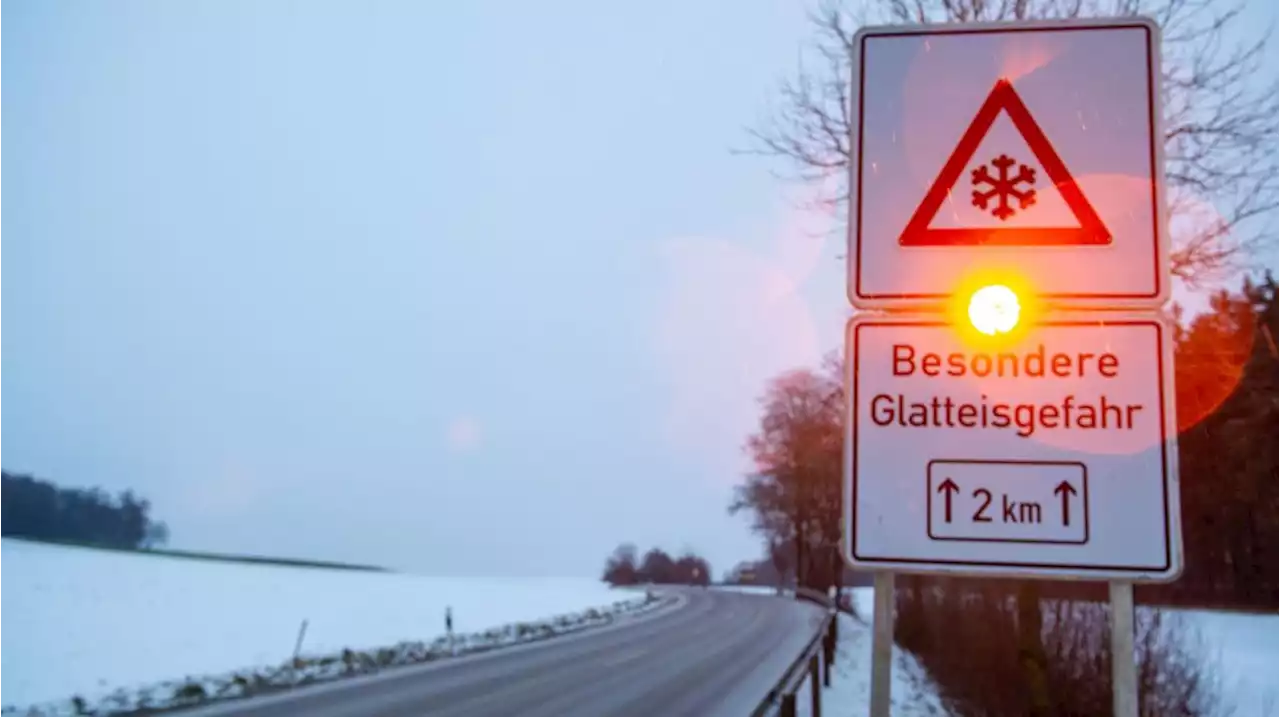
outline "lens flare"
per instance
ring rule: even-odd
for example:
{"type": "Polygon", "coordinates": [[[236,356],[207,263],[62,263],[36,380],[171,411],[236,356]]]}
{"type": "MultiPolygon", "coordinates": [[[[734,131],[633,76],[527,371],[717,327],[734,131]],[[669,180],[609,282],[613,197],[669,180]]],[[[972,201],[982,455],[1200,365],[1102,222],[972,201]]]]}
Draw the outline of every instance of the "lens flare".
{"type": "Polygon", "coordinates": [[[974,328],[981,333],[990,336],[1007,333],[1016,327],[1019,320],[1020,306],[1017,294],[1005,285],[989,285],[976,290],[971,297],[968,308],[968,317],[974,328]]]}

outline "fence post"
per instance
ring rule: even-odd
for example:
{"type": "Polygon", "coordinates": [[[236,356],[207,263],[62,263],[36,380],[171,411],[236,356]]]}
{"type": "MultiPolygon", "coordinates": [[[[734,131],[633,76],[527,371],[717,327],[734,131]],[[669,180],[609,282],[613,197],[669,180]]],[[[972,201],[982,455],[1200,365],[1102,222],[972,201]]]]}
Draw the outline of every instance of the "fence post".
{"type": "Polygon", "coordinates": [[[811,703],[811,713],[812,717],[821,717],[821,687],[819,683],[819,656],[815,653],[810,660],[810,681],[811,703]]]}
{"type": "Polygon", "coordinates": [[[296,685],[298,680],[298,673],[300,652],[305,636],[308,624],[308,620],[304,619],[301,623],[298,635],[295,642],[295,646],[290,664],[291,674],[290,673],[291,682],[296,685]]]}
{"type": "Polygon", "coordinates": [[[453,620],[451,606],[446,606],[445,617],[445,621],[446,633],[448,641],[448,648],[451,656],[456,656],[457,650],[453,628],[453,620]]]}
{"type": "Polygon", "coordinates": [[[829,624],[823,639],[823,651],[824,673],[823,678],[824,686],[830,687],[831,683],[831,677],[836,650],[837,638],[837,619],[833,617],[829,624]]]}
{"type": "Polygon", "coordinates": [[[782,717],[796,717],[797,713],[797,705],[795,693],[790,693],[782,696],[779,715],[782,717]]]}
{"type": "Polygon", "coordinates": [[[301,648],[304,640],[308,624],[308,620],[304,619],[301,623],[298,635],[295,642],[295,648],[293,652],[293,658],[295,661],[299,658],[301,648]]]}

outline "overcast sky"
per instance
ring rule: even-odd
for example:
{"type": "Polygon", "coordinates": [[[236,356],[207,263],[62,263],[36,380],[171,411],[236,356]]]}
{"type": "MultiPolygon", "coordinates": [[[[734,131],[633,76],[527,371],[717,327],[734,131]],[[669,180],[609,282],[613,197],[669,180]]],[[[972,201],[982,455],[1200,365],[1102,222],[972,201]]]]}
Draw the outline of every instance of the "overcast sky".
{"type": "MultiPolygon", "coordinates": [[[[9,349],[3,360],[3,467],[71,484],[135,489],[151,499],[178,547],[362,561],[439,574],[594,575],[617,542],[698,550],[720,571],[760,551],[744,520],[725,514],[732,488],[747,467],[741,445],[757,419],[756,399],[770,375],[816,362],[839,344],[845,309],[839,228],[769,172],[778,166],[729,152],[748,143],[743,130],[765,111],[775,81],[796,67],[807,5],[789,0],[354,2],[228,0],[4,3],[3,100],[6,110],[3,298],[9,349]]],[[[1255,0],[1256,15],[1274,27],[1275,8],[1255,0]]]]}

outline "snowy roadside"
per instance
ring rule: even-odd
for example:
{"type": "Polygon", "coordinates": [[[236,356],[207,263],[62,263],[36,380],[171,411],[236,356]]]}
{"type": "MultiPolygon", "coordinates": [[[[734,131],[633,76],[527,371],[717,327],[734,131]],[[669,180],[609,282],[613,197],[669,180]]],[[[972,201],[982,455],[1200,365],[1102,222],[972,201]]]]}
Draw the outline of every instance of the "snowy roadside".
{"type": "Polygon", "coordinates": [[[452,577],[217,562],[4,540],[3,545],[5,623],[0,691],[1,705],[44,705],[78,696],[93,706],[120,692],[191,676],[269,673],[293,657],[303,622],[302,656],[341,655],[345,649],[371,654],[409,639],[431,644],[447,631],[445,614],[452,614],[454,634],[468,636],[523,623],[535,626],[551,617],[630,600],[642,593],[617,589],[593,578],[513,578],[452,577]]]}
{"type": "MultiPolygon", "coordinates": [[[[1280,620],[1276,614],[1252,614],[1170,608],[1168,612],[1185,620],[1192,643],[1208,664],[1214,665],[1224,703],[1220,705],[1225,713],[1245,717],[1275,715],[1280,701],[1280,682],[1277,678],[1277,624],[1280,620]]],[[[866,714],[869,707],[870,689],[871,621],[874,609],[874,591],[868,588],[853,589],[852,601],[859,618],[840,615],[839,640],[831,687],[823,689],[823,714],[866,714]]],[[[946,715],[935,685],[915,656],[895,645],[891,692],[894,716],[915,717],[946,715]]],[[[798,714],[810,715],[810,696],[806,685],[798,695],[798,714]]]]}
{"type": "MultiPolygon", "coordinates": [[[[821,708],[824,714],[866,714],[870,706],[871,668],[871,620],[874,613],[874,591],[868,588],[853,588],[850,598],[857,617],[839,614],[837,650],[830,687],[823,688],[821,708]]],[[[893,667],[891,677],[891,715],[906,717],[932,717],[945,715],[935,686],[925,669],[911,653],[900,648],[895,644],[893,648],[893,667]]],[[[797,715],[804,716],[812,715],[809,683],[806,679],[797,694],[797,715]]],[[[739,592],[769,595],[777,594],[774,587],[726,586],[716,588],[739,592]]]]}
{"type": "Polygon", "coordinates": [[[385,669],[431,662],[559,637],[610,624],[622,618],[642,614],[673,603],[679,599],[673,595],[663,596],[647,591],[631,599],[615,601],[611,605],[564,614],[541,620],[508,624],[479,632],[455,635],[452,641],[447,637],[440,637],[431,642],[407,641],[381,648],[360,650],[345,649],[337,653],[317,654],[301,653],[298,658],[275,666],[244,669],[215,675],[192,676],[131,689],[120,689],[101,699],[87,700],[77,696],[41,704],[3,707],[3,714],[27,717],[69,717],[86,714],[105,715],[134,712],[139,710],[160,711],[272,693],[287,689],[376,673],[385,669]]]}
{"type": "MultiPolygon", "coordinates": [[[[830,686],[823,688],[821,708],[823,714],[845,715],[866,714],[870,704],[871,670],[871,649],[870,606],[866,606],[865,618],[841,614],[839,618],[837,651],[830,686]]],[[[946,715],[933,682],[913,655],[895,645],[893,649],[893,665],[891,687],[891,715],[905,717],[932,717],[946,715]]],[[[807,680],[797,695],[797,714],[803,717],[811,715],[811,698],[807,680]]]]}

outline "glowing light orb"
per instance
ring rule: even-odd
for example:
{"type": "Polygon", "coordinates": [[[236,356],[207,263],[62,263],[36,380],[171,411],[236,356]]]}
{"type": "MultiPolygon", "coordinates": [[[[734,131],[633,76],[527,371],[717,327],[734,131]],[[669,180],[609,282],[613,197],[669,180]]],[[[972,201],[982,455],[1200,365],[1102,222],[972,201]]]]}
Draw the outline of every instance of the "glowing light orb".
{"type": "Polygon", "coordinates": [[[968,317],[974,328],[981,333],[990,336],[1007,333],[1018,325],[1020,310],[1020,304],[1016,293],[1005,285],[989,285],[979,289],[972,294],[968,308],[968,317]]]}

